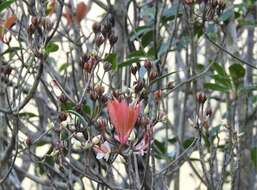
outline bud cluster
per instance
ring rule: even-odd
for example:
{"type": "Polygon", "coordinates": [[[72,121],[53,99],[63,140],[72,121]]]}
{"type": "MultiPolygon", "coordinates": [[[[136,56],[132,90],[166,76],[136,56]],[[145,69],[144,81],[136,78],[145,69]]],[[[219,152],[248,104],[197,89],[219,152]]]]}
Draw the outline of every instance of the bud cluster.
{"type": "Polygon", "coordinates": [[[112,14],[108,14],[104,22],[102,23],[97,23],[97,22],[92,25],[92,31],[96,34],[95,41],[96,46],[99,47],[107,40],[108,40],[111,47],[115,46],[114,45],[118,40],[118,36],[116,36],[113,30],[113,28],[115,24],[115,20],[112,14]]]}

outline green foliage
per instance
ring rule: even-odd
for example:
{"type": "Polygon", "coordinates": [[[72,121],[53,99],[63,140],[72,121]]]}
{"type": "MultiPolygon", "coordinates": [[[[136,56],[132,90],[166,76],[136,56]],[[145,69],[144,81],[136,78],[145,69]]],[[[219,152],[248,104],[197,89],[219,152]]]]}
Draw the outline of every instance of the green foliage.
{"type": "Polygon", "coordinates": [[[204,88],[207,89],[221,92],[226,93],[235,88],[236,91],[239,88],[242,81],[245,75],[245,71],[244,67],[240,64],[232,64],[229,68],[229,73],[226,72],[224,68],[220,65],[216,63],[215,62],[212,66],[213,71],[214,71],[218,74],[214,74],[211,76],[213,80],[214,78],[214,83],[206,83],[204,84],[204,88]]]}
{"type": "Polygon", "coordinates": [[[257,171],[257,147],[253,147],[251,150],[251,159],[253,163],[253,164],[257,171]]]}
{"type": "Polygon", "coordinates": [[[11,4],[15,2],[15,0],[4,0],[0,5],[0,13],[4,10],[8,8],[8,6],[9,8],[11,4]]]}
{"type": "Polygon", "coordinates": [[[109,62],[110,63],[111,63],[113,71],[114,70],[116,70],[118,66],[117,54],[115,53],[109,53],[111,54],[107,54],[105,58],[105,61],[109,62]]]}
{"type": "Polygon", "coordinates": [[[59,46],[56,44],[52,42],[50,42],[50,44],[49,42],[45,48],[45,52],[47,53],[50,53],[55,52],[59,50],[59,46]]]}

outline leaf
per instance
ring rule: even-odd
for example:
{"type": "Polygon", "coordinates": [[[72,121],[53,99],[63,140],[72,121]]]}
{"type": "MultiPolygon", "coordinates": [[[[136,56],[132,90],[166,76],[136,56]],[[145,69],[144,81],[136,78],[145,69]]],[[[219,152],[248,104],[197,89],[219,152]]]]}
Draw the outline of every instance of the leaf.
{"type": "Polygon", "coordinates": [[[224,86],[218,85],[220,84],[212,83],[205,83],[204,86],[205,89],[208,89],[221,92],[228,92],[228,88],[224,86]]]}
{"type": "Polygon", "coordinates": [[[14,24],[17,19],[18,18],[14,15],[13,15],[9,17],[5,20],[4,25],[5,28],[10,29],[14,24]]]}
{"type": "Polygon", "coordinates": [[[168,142],[172,144],[175,144],[177,141],[177,137],[172,138],[168,139],[168,142]]]}
{"type": "Polygon", "coordinates": [[[162,16],[163,21],[167,22],[168,21],[173,20],[176,16],[177,15],[178,17],[182,15],[182,7],[181,5],[179,9],[179,4],[177,3],[172,6],[167,8],[166,7],[163,13],[163,18],[162,16]]]}
{"type": "Polygon", "coordinates": [[[76,116],[86,125],[87,125],[87,123],[83,116],[79,113],[73,110],[67,110],[67,112],[72,114],[76,116]]]}
{"type": "Polygon", "coordinates": [[[14,0],[4,0],[0,5],[0,13],[7,8],[13,3],[16,1],[14,0]]]}
{"type": "Polygon", "coordinates": [[[142,57],[146,55],[145,54],[144,50],[140,49],[141,50],[132,51],[128,56],[128,58],[138,57],[142,57]]]}
{"type": "Polygon", "coordinates": [[[230,66],[229,69],[230,74],[232,78],[236,79],[237,78],[243,78],[245,75],[245,71],[244,67],[240,64],[234,64],[230,66]]]}
{"type": "Polygon", "coordinates": [[[69,66],[71,66],[71,64],[65,63],[63,65],[62,63],[59,69],[59,72],[66,71],[69,66]]]}
{"type": "Polygon", "coordinates": [[[31,112],[21,112],[23,113],[19,113],[19,117],[26,117],[26,118],[39,117],[37,115],[31,112]]]}
{"type": "Polygon", "coordinates": [[[183,141],[183,148],[186,149],[192,145],[192,143],[194,143],[196,138],[195,137],[191,137],[183,141]]]}
{"type": "Polygon", "coordinates": [[[142,46],[145,47],[149,45],[153,40],[153,31],[152,30],[148,32],[143,35],[142,39],[141,43],[142,41],[142,46]]]}
{"type": "Polygon", "coordinates": [[[69,134],[66,130],[62,130],[60,134],[60,139],[63,141],[67,140],[69,138],[69,134]]]}
{"type": "Polygon", "coordinates": [[[140,38],[141,35],[147,32],[152,30],[153,29],[149,26],[141,26],[136,28],[134,29],[136,30],[132,31],[132,33],[130,35],[130,40],[133,41],[139,38],[140,38]]]}
{"type": "Polygon", "coordinates": [[[241,83],[243,78],[245,75],[245,71],[244,67],[240,64],[234,64],[230,66],[229,69],[230,75],[232,79],[236,89],[237,88],[238,88],[240,84],[241,83]]]}
{"type": "Polygon", "coordinates": [[[58,51],[59,47],[58,45],[52,42],[48,43],[45,49],[46,54],[47,53],[50,53],[58,51]]]}
{"type": "Polygon", "coordinates": [[[226,88],[231,89],[232,85],[230,84],[232,84],[230,78],[227,76],[214,75],[211,77],[215,80],[215,84],[219,84],[220,86],[224,86],[226,88]]]}
{"type": "Polygon", "coordinates": [[[115,53],[109,53],[111,54],[107,54],[106,58],[105,56],[105,61],[109,62],[110,63],[111,63],[113,71],[114,70],[116,70],[118,65],[117,54],[115,53]]]}
{"type": "Polygon", "coordinates": [[[253,147],[251,150],[251,159],[253,163],[253,164],[257,170],[257,147],[253,147]]]}
{"type": "Polygon", "coordinates": [[[75,106],[75,104],[70,101],[66,101],[66,102],[61,103],[61,110],[64,111],[73,109],[75,106]]]}
{"type": "Polygon", "coordinates": [[[155,139],[153,145],[156,152],[160,154],[166,154],[167,152],[167,147],[165,146],[165,142],[161,142],[155,139]]]}
{"type": "Polygon", "coordinates": [[[227,75],[225,71],[224,67],[223,67],[217,63],[213,63],[212,66],[212,67],[219,75],[223,76],[227,76],[227,75]]]}
{"type": "Polygon", "coordinates": [[[7,50],[0,54],[2,56],[8,53],[15,53],[13,52],[23,49],[19,47],[11,47],[7,49],[7,50]]]}
{"type": "Polygon", "coordinates": [[[219,18],[218,20],[221,21],[225,22],[229,20],[234,14],[234,10],[232,9],[227,9],[229,10],[225,10],[219,18]]]}
{"type": "Polygon", "coordinates": [[[142,61],[141,59],[137,57],[138,58],[133,58],[123,62],[120,64],[118,66],[119,69],[123,67],[128,66],[134,63],[136,63],[142,61]]]}
{"type": "Polygon", "coordinates": [[[84,105],[83,103],[83,110],[85,113],[90,114],[91,113],[91,109],[90,106],[85,103],[84,105]]]}
{"type": "Polygon", "coordinates": [[[161,45],[158,51],[158,57],[160,57],[167,52],[172,51],[170,49],[170,45],[172,45],[168,42],[165,42],[161,43],[161,45]]]}

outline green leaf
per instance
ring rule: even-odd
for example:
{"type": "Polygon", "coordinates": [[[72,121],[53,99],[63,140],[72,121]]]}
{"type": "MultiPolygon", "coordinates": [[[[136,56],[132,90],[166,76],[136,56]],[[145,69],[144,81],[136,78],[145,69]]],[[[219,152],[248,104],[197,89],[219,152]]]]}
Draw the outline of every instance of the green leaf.
{"type": "Polygon", "coordinates": [[[118,68],[120,68],[131,65],[131,64],[136,63],[142,61],[141,59],[137,57],[138,58],[132,58],[126,61],[125,61],[118,65],[118,68]]]}
{"type": "Polygon", "coordinates": [[[219,21],[221,21],[225,22],[229,20],[234,14],[234,10],[232,9],[227,9],[229,10],[225,10],[219,18],[219,21]]]}
{"type": "Polygon", "coordinates": [[[66,101],[66,102],[61,103],[61,110],[64,111],[73,109],[75,106],[75,104],[70,101],[66,101]]]}
{"type": "Polygon", "coordinates": [[[244,67],[240,64],[234,64],[230,66],[229,69],[230,74],[232,78],[236,79],[237,78],[243,78],[245,75],[245,71],[244,67]]]}
{"type": "Polygon", "coordinates": [[[13,3],[16,1],[14,0],[4,0],[0,5],[0,12],[1,12],[7,8],[13,3]]]}
{"type": "Polygon", "coordinates": [[[219,133],[222,125],[219,125],[210,129],[209,134],[210,136],[214,137],[218,136],[219,133]]]}
{"type": "Polygon", "coordinates": [[[212,66],[212,67],[219,75],[223,76],[227,76],[226,72],[224,68],[225,67],[223,67],[217,63],[213,63],[212,66]]]}
{"type": "Polygon", "coordinates": [[[205,83],[204,86],[205,90],[206,89],[222,92],[228,92],[228,88],[224,86],[218,85],[220,84],[212,83],[205,83]]]}
{"type": "Polygon", "coordinates": [[[133,41],[139,38],[140,38],[140,36],[147,32],[152,30],[152,27],[148,26],[139,26],[141,27],[137,27],[130,35],[130,40],[133,41]]]}
{"type": "Polygon", "coordinates": [[[0,54],[2,56],[8,53],[15,53],[13,52],[23,49],[19,47],[11,47],[7,49],[7,50],[0,54]]]}
{"type": "Polygon", "coordinates": [[[105,61],[107,61],[112,64],[112,69],[115,70],[116,70],[118,65],[117,54],[115,53],[109,53],[111,54],[107,54],[106,58],[105,56],[105,61]]]}
{"type": "Polygon", "coordinates": [[[59,68],[59,72],[66,71],[67,70],[70,65],[71,67],[71,64],[65,63],[63,65],[62,63],[60,67],[59,68]]]}
{"type": "Polygon", "coordinates": [[[183,148],[186,149],[192,145],[192,143],[194,143],[196,138],[195,137],[191,137],[183,141],[183,148]]]}
{"type": "Polygon", "coordinates": [[[160,57],[166,53],[166,52],[173,51],[170,49],[170,45],[172,45],[168,42],[163,42],[163,44],[162,42],[158,51],[158,57],[160,57]]]}
{"type": "Polygon", "coordinates": [[[172,6],[164,9],[162,20],[166,22],[174,19],[176,16],[177,15],[178,17],[182,15],[182,7],[181,5],[179,9],[179,4],[177,3],[172,6]]]}
{"type": "Polygon", "coordinates": [[[230,66],[229,69],[230,75],[232,79],[236,89],[238,89],[238,88],[240,84],[243,80],[243,78],[245,75],[245,71],[244,67],[240,64],[234,64],[230,66]]]}
{"type": "Polygon", "coordinates": [[[172,144],[175,144],[177,142],[177,138],[175,137],[173,138],[168,139],[168,142],[172,144]]]}
{"type": "Polygon", "coordinates": [[[161,142],[157,140],[154,140],[154,144],[158,149],[161,153],[165,154],[167,151],[167,147],[166,147],[164,142],[161,142]]]}
{"type": "Polygon", "coordinates": [[[85,104],[83,104],[83,111],[88,114],[90,114],[91,113],[91,109],[89,105],[85,104]]]}
{"type": "Polygon", "coordinates": [[[231,89],[232,87],[230,78],[228,76],[214,75],[211,77],[215,80],[215,84],[217,84],[224,87],[228,89],[231,89]]]}
{"type": "Polygon", "coordinates": [[[58,51],[59,47],[58,45],[52,42],[50,42],[50,44],[49,42],[45,48],[45,51],[46,53],[50,53],[58,51]]]}
{"type": "Polygon", "coordinates": [[[63,141],[67,140],[69,138],[69,134],[66,130],[62,130],[60,134],[60,139],[63,141]]]}
{"type": "Polygon", "coordinates": [[[253,164],[257,170],[257,147],[253,147],[251,150],[251,159],[253,163],[253,164]]]}
{"type": "Polygon", "coordinates": [[[19,117],[26,117],[26,118],[39,117],[37,115],[31,112],[21,112],[23,113],[19,113],[19,117]]]}
{"type": "Polygon", "coordinates": [[[87,123],[84,117],[79,113],[73,110],[67,110],[67,112],[72,114],[76,116],[86,125],[87,125],[87,123]]]}
{"type": "Polygon", "coordinates": [[[44,161],[46,163],[51,166],[54,166],[55,162],[55,161],[53,157],[54,156],[48,155],[46,155],[44,161]]]}
{"type": "Polygon", "coordinates": [[[128,58],[142,57],[146,55],[145,54],[144,50],[140,49],[141,50],[132,51],[128,56],[128,58]]]}
{"type": "Polygon", "coordinates": [[[142,41],[142,46],[145,47],[149,45],[153,40],[153,31],[152,30],[148,32],[143,35],[142,39],[141,43],[142,41]]]}

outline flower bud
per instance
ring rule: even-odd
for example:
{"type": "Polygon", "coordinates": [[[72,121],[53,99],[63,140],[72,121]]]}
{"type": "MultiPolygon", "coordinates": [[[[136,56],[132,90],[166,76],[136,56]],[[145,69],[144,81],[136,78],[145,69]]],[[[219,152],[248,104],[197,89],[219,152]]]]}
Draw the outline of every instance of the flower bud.
{"type": "Polygon", "coordinates": [[[92,138],[92,145],[98,145],[99,144],[101,139],[101,135],[98,135],[92,138]]]}
{"type": "Polygon", "coordinates": [[[107,124],[106,120],[104,118],[100,117],[97,119],[97,125],[99,129],[104,130],[106,128],[107,124]]]}
{"type": "Polygon", "coordinates": [[[32,143],[32,139],[29,135],[26,140],[26,144],[27,146],[31,146],[33,142],[32,143]]]}
{"type": "Polygon", "coordinates": [[[207,98],[207,97],[204,93],[200,92],[198,93],[197,94],[197,100],[200,104],[204,104],[206,102],[207,98]]]}
{"type": "Polygon", "coordinates": [[[205,112],[207,114],[205,115],[211,117],[212,115],[212,109],[209,107],[208,107],[205,112]]]}
{"type": "Polygon", "coordinates": [[[28,28],[27,29],[27,33],[30,35],[28,36],[32,36],[32,35],[35,31],[35,26],[31,24],[30,24],[28,28]]]}
{"type": "Polygon", "coordinates": [[[62,122],[66,120],[67,120],[68,114],[65,112],[60,112],[58,117],[60,122],[62,122]]]}
{"type": "Polygon", "coordinates": [[[99,47],[103,44],[105,40],[103,36],[102,35],[98,35],[100,36],[97,36],[95,42],[97,47],[99,47]]]}
{"type": "Polygon", "coordinates": [[[117,36],[113,34],[112,33],[109,37],[109,42],[112,47],[118,40],[118,36],[117,36]]]}
{"type": "Polygon", "coordinates": [[[162,91],[161,90],[157,90],[154,92],[154,96],[157,102],[158,101],[161,99],[162,95],[162,91]]]}
{"type": "Polygon", "coordinates": [[[84,54],[82,57],[81,61],[83,62],[81,63],[85,63],[89,61],[90,57],[88,54],[84,54]]]}
{"type": "Polygon", "coordinates": [[[169,81],[167,85],[168,90],[169,89],[173,89],[174,87],[174,82],[173,81],[169,81]]]}
{"type": "Polygon", "coordinates": [[[90,98],[94,101],[96,101],[98,97],[95,91],[91,91],[90,94],[90,98]]]}
{"type": "Polygon", "coordinates": [[[130,70],[133,75],[137,75],[136,74],[138,70],[138,67],[136,66],[131,66],[131,69],[130,70]]]}
{"type": "Polygon", "coordinates": [[[82,109],[82,105],[81,104],[77,104],[75,107],[76,112],[81,113],[82,109]]]}
{"type": "Polygon", "coordinates": [[[149,75],[149,79],[152,80],[156,79],[158,77],[158,73],[155,71],[151,71],[149,75]]]}
{"type": "Polygon", "coordinates": [[[84,64],[84,68],[86,72],[90,73],[92,70],[92,66],[91,62],[88,62],[84,64]]]}
{"type": "Polygon", "coordinates": [[[105,104],[107,103],[109,99],[107,95],[103,95],[99,98],[101,98],[101,101],[103,105],[107,105],[105,104]]]}
{"type": "Polygon", "coordinates": [[[150,61],[146,60],[144,63],[144,67],[148,70],[146,71],[150,71],[152,67],[152,63],[150,61]]]}
{"type": "Polygon", "coordinates": [[[97,85],[94,90],[95,90],[96,94],[99,96],[100,96],[104,93],[105,89],[103,86],[99,85],[97,85]]]}
{"type": "Polygon", "coordinates": [[[140,119],[140,121],[141,125],[145,127],[150,124],[150,118],[146,116],[142,116],[140,119]]]}
{"type": "Polygon", "coordinates": [[[12,70],[13,69],[9,66],[8,65],[4,72],[4,74],[9,76],[11,74],[12,70]]]}
{"type": "Polygon", "coordinates": [[[145,84],[143,80],[138,80],[137,82],[136,80],[135,92],[137,93],[141,91],[144,87],[145,84]]]}
{"type": "Polygon", "coordinates": [[[50,31],[52,29],[53,25],[51,21],[47,18],[45,19],[43,19],[42,24],[44,28],[46,31],[50,31]]]}
{"type": "Polygon", "coordinates": [[[37,26],[39,23],[39,21],[37,17],[36,16],[32,16],[31,21],[32,25],[37,26]]]}
{"type": "Polygon", "coordinates": [[[112,28],[111,24],[104,24],[103,26],[102,24],[101,31],[102,34],[105,38],[108,37],[111,32],[111,28],[112,28]]]}
{"type": "Polygon", "coordinates": [[[99,23],[95,22],[92,26],[92,29],[95,34],[101,32],[101,25],[99,23]]]}
{"type": "Polygon", "coordinates": [[[104,66],[104,71],[107,72],[111,70],[112,70],[112,64],[110,63],[105,63],[104,66]]]}
{"type": "Polygon", "coordinates": [[[65,103],[67,101],[67,97],[62,93],[58,98],[61,103],[65,103]]]}

